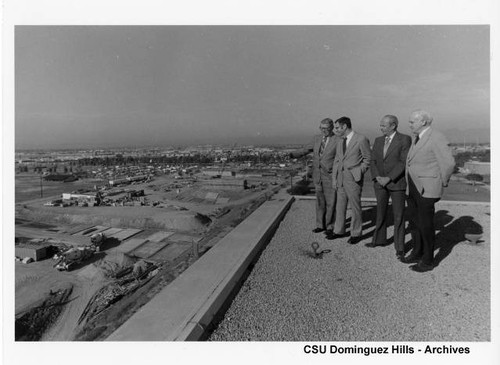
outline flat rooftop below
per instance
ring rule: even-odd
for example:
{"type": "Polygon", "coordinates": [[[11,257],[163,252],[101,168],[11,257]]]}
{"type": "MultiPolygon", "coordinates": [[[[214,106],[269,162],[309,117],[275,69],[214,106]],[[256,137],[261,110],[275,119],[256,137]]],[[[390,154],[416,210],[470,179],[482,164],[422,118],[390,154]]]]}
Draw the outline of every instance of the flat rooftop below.
{"type": "MultiPolygon", "coordinates": [[[[437,241],[435,254],[437,266],[431,272],[417,273],[396,259],[393,244],[375,248],[366,247],[374,228],[375,203],[363,203],[363,241],[355,245],[347,244],[348,237],[329,242],[323,235],[310,232],[314,228],[315,200],[298,200],[293,203],[271,241],[265,249],[217,328],[210,337],[211,341],[484,341],[490,341],[490,206],[455,202],[439,202],[436,206],[437,241]],[[472,244],[464,238],[464,234],[477,229],[483,230],[483,237],[477,244],[472,244]],[[319,259],[313,258],[311,244],[317,240],[321,250],[332,250],[319,259]]],[[[388,237],[392,237],[392,225],[388,230],[388,237]]],[[[406,242],[411,240],[408,232],[406,242]]]]}

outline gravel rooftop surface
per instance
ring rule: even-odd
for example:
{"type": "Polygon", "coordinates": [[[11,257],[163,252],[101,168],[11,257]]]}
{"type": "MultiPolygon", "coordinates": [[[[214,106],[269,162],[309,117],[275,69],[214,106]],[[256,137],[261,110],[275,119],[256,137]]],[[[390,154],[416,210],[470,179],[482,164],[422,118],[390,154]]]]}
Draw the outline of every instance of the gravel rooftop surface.
{"type": "MultiPolygon", "coordinates": [[[[271,241],[267,246],[219,325],[210,337],[211,341],[490,341],[490,206],[471,205],[442,202],[436,206],[437,247],[435,253],[437,265],[431,272],[417,273],[396,259],[393,244],[375,248],[364,247],[371,239],[375,216],[373,203],[363,203],[363,241],[355,245],[347,244],[348,237],[329,242],[323,235],[310,232],[314,225],[314,200],[297,200],[292,205],[271,241]],[[482,241],[471,245],[463,234],[480,229],[483,233],[482,241]],[[319,258],[313,258],[311,244],[318,241],[319,250],[332,250],[319,258]]],[[[390,225],[387,236],[391,239],[393,231],[390,225]]],[[[410,239],[409,232],[406,236],[407,246],[410,239]]]]}

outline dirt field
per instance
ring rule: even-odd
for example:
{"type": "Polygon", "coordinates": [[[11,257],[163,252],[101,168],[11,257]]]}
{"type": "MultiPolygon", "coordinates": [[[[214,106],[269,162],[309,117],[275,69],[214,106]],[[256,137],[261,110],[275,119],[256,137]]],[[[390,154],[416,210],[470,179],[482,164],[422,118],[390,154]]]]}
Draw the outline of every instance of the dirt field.
{"type": "Polygon", "coordinates": [[[180,192],[165,188],[173,181],[167,177],[150,182],[126,187],[136,189],[144,189],[146,202],[160,202],[155,206],[51,207],[43,204],[51,199],[60,198],[60,194],[83,188],[92,188],[95,181],[82,181],[70,183],[44,182],[44,198],[39,198],[39,181],[20,178],[16,180],[16,237],[44,239],[72,246],[89,245],[89,236],[73,232],[90,227],[117,227],[110,230],[137,229],[141,232],[133,237],[144,240],[164,232],[180,240],[198,237],[197,253],[190,249],[190,245],[181,242],[173,248],[164,260],[147,260],[125,254],[119,250],[127,241],[116,243],[96,253],[93,257],[70,272],[58,271],[54,268],[55,261],[50,258],[29,264],[15,263],[15,290],[16,340],[45,341],[91,341],[104,339],[137,310],[217,242],[276,191],[280,187],[271,184],[252,190],[230,191],[204,187],[200,184],[182,188],[180,192]],[[225,199],[226,204],[219,204],[203,199],[209,191],[225,199]],[[147,265],[149,271],[140,278],[133,271],[138,264],[147,265]]]}

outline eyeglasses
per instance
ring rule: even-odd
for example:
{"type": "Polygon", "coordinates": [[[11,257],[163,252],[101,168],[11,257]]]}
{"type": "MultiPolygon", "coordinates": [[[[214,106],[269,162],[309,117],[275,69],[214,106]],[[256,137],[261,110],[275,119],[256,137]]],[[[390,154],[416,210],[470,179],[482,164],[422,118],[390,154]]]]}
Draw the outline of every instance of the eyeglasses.
{"type": "Polygon", "coordinates": [[[332,127],[319,127],[320,130],[331,130],[334,128],[332,127]]]}

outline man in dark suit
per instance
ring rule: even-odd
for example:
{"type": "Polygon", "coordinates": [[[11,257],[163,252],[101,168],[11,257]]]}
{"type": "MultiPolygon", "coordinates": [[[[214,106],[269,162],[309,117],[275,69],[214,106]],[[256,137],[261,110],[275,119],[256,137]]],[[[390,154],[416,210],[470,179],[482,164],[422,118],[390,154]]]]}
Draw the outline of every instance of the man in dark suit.
{"type": "Polygon", "coordinates": [[[410,268],[418,272],[425,272],[433,269],[435,237],[434,219],[435,209],[434,204],[442,198],[443,188],[447,186],[455,165],[455,161],[447,140],[442,134],[431,127],[433,119],[428,112],[421,110],[415,110],[410,116],[409,122],[411,130],[415,137],[409,150],[406,163],[407,199],[410,221],[410,229],[414,246],[411,255],[403,261],[410,263],[418,263],[410,268]]]}
{"type": "Polygon", "coordinates": [[[316,226],[313,230],[314,234],[325,231],[326,235],[331,234],[334,214],[335,200],[335,192],[332,186],[331,172],[338,139],[333,133],[333,119],[327,118],[320,122],[320,127],[321,134],[314,137],[312,142],[308,147],[290,154],[291,158],[298,158],[313,152],[313,182],[315,187],[316,201],[316,226]]]}
{"type": "Polygon", "coordinates": [[[397,117],[392,115],[385,115],[380,122],[380,129],[384,135],[375,139],[372,151],[370,168],[377,202],[376,225],[372,242],[366,245],[369,247],[375,247],[381,245],[385,245],[387,240],[387,216],[389,197],[391,198],[394,221],[394,246],[396,250],[396,255],[399,260],[404,259],[404,240],[405,234],[404,219],[405,197],[406,184],[405,175],[405,168],[407,155],[411,144],[411,137],[397,132],[398,122],[397,117]]]}
{"type": "Polygon", "coordinates": [[[353,131],[351,120],[347,117],[341,117],[335,121],[334,125],[335,133],[340,139],[337,145],[337,149],[332,171],[332,185],[336,189],[337,199],[334,228],[333,234],[327,236],[328,239],[334,239],[345,235],[345,226],[347,206],[349,201],[351,208],[351,236],[348,241],[351,244],[356,244],[361,240],[362,226],[361,196],[364,174],[369,169],[371,154],[369,142],[366,137],[353,131]]]}

